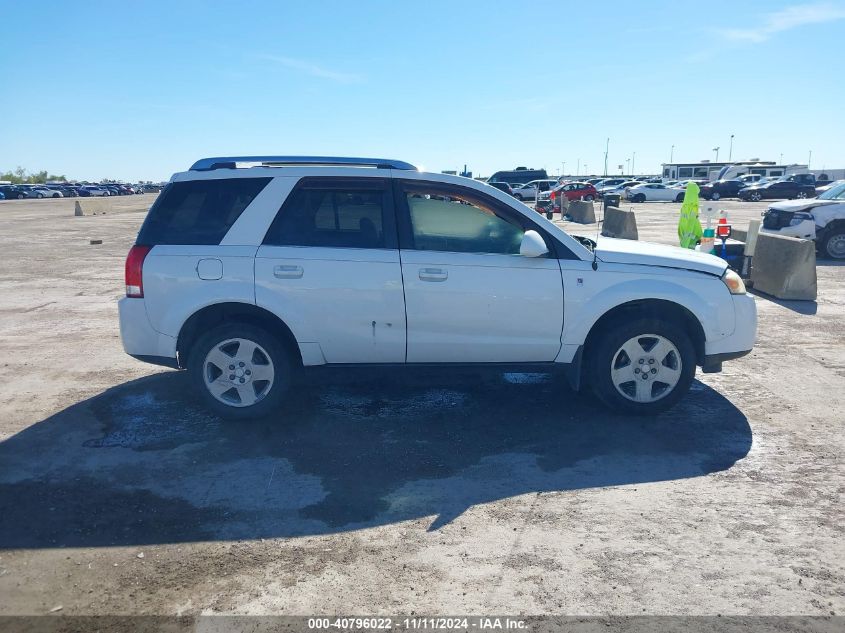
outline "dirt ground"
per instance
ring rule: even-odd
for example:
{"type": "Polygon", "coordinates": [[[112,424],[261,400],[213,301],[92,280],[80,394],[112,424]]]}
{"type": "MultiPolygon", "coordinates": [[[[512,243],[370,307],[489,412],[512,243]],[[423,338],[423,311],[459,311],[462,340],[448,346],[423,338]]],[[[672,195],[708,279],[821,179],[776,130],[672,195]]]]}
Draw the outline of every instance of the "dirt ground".
{"type": "MultiPolygon", "coordinates": [[[[642,420],[614,416],[547,376],[522,374],[475,376],[446,373],[411,382],[395,376],[374,383],[362,375],[342,383],[313,379],[299,386],[278,419],[257,424],[222,423],[195,405],[183,374],[146,365],[125,356],[119,341],[116,301],[123,293],[123,261],[153,195],[81,203],[101,214],[73,217],[73,200],[8,201],[0,208],[0,614],[305,614],[478,613],[620,615],[657,614],[841,614],[845,609],[845,519],[843,515],[845,388],[845,283],[842,266],[819,263],[819,302],[778,302],[758,296],[759,339],[753,354],[726,364],[723,374],[699,375],[690,395],[672,412],[642,420]]],[[[678,204],[635,205],[642,239],[674,243],[678,204]]],[[[736,224],[758,216],[765,205],[722,201],[736,224]]]]}

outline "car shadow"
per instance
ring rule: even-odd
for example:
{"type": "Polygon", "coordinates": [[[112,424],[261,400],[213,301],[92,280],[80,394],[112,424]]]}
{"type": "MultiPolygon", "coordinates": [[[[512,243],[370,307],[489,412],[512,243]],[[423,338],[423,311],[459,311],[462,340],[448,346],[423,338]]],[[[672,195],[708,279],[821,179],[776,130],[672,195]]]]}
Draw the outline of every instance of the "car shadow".
{"type": "Polygon", "coordinates": [[[615,416],[545,374],[499,374],[487,376],[440,371],[436,376],[388,375],[375,383],[365,373],[340,384],[323,376],[298,383],[284,409],[273,419],[247,423],[225,422],[204,412],[192,398],[185,373],[167,372],[128,382],[56,413],[0,443],[0,549],[117,546],[198,541],[268,538],[332,533],[422,518],[429,531],[441,528],[472,506],[528,493],[567,491],[698,477],[729,468],[748,453],[753,438],[746,417],[727,399],[696,380],[689,395],[671,411],[652,418],[615,416]]]}
{"type": "Polygon", "coordinates": [[[748,292],[759,299],[763,299],[800,314],[807,315],[815,315],[818,310],[818,305],[816,300],[785,300],[779,299],[769,294],[753,288],[747,288],[748,292]]]}

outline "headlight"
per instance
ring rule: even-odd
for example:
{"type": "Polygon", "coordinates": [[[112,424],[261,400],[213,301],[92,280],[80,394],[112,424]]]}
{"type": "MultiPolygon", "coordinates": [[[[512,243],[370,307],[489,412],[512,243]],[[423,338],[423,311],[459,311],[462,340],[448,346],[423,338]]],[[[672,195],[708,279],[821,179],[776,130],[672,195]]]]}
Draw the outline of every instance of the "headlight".
{"type": "Polygon", "coordinates": [[[739,274],[728,268],[721,278],[722,280],[728,288],[731,294],[741,295],[746,293],[746,289],[743,281],[739,274]]]}
{"type": "Polygon", "coordinates": [[[807,220],[813,220],[813,216],[808,213],[804,213],[798,212],[793,215],[792,219],[790,222],[790,226],[796,226],[807,220]]]}

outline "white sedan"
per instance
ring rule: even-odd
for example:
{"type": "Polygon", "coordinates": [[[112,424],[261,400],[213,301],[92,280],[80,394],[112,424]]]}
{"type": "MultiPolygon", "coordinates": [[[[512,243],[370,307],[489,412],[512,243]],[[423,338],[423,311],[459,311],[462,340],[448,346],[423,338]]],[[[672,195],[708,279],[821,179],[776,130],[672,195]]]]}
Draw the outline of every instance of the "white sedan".
{"type": "Polygon", "coordinates": [[[665,201],[682,202],[684,197],[684,191],[677,188],[671,187],[658,183],[644,183],[628,188],[626,192],[626,198],[630,201],[635,202],[658,201],[665,201]]]}
{"type": "Polygon", "coordinates": [[[522,201],[527,200],[536,200],[538,192],[548,192],[559,183],[555,180],[547,179],[545,180],[535,180],[519,186],[513,186],[513,196],[517,199],[522,201]]]}

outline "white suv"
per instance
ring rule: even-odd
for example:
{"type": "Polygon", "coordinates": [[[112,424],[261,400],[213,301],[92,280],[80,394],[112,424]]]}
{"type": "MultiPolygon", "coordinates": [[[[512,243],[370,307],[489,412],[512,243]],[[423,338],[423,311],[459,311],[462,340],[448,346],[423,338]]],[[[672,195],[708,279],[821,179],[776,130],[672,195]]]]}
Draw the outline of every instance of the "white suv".
{"type": "Polygon", "coordinates": [[[598,242],[573,237],[500,190],[471,179],[418,171],[408,163],[381,159],[286,157],[231,157],[199,160],[189,171],[176,174],[153,205],[126,260],[126,297],[119,302],[121,334],[126,353],[148,362],[187,369],[208,407],[225,418],[265,416],[278,407],[297,370],[320,365],[493,365],[513,371],[563,370],[576,390],[585,381],[606,404],[628,412],[650,414],[670,407],[687,392],[699,364],[705,372],[720,371],[722,361],[747,354],[755,341],[756,310],[739,277],[720,258],[677,248],[601,237],[598,242]]]}

